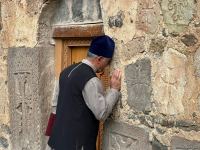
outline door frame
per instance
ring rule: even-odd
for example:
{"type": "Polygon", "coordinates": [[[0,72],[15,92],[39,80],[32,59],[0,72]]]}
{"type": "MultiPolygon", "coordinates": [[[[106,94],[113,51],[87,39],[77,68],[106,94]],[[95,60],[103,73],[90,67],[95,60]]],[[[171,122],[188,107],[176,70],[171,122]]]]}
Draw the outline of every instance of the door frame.
{"type": "Polygon", "coordinates": [[[70,65],[71,65],[71,50],[70,46],[89,46],[91,41],[93,37],[97,36],[104,35],[103,24],[101,23],[97,23],[99,24],[86,24],[62,26],[54,26],[53,28],[52,37],[54,38],[55,42],[55,71],[56,79],[59,79],[60,72],[62,71],[62,68],[66,67],[70,65]],[[66,59],[62,59],[63,57],[67,58],[67,62],[64,62],[62,61],[66,59]],[[63,65],[64,63],[64,67],[63,65]]]}

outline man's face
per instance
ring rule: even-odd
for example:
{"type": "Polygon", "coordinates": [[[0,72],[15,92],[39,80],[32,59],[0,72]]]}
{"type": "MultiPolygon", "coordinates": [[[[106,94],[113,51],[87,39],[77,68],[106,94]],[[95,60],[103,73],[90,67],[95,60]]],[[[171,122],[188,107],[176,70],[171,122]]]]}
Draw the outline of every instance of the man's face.
{"type": "Polygon", "coordinates": [[[106,66],[110,64],[111,60],[111,58],[100,57],[98,60],[99,66],[97,70],[97,72],[102,72],[105,68],[106,66]]]}

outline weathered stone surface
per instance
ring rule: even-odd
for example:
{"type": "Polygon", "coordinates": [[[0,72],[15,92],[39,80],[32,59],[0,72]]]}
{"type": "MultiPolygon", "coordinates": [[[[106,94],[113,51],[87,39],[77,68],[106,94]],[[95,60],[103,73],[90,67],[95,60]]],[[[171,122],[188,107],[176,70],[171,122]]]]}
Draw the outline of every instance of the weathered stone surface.
{"type": "Polygon", "coordinates": [[[0,131],[1,131],[6,134],[9,135],[11,134],[11,130],[9,126],[5,124],[0,124],[0,131]]]}
{"type": "Polygon", "coordinates": [[[184,35],[181,40],[186,46],[194,46],[198,41],[198,39],[192,34],[187,34],[189,35],[184,35]]]}
{"type": "Polygon", "coordinates": [[[158,17],[156,12],[154,11],[156,10],[150,9],[143,9],[139,11],[137,15],[137,17],[136,26],[138,30],[141,30],[147,33],[155,33],[158,28],[159,24],[159,17],[158,17]]]}
{"type": "Polygon", "coordinates": [[[168,147],[159,142],[155,137],[152,142],[152,150],[168,150],[168,147]]]}
{"type": "MultiPolygon", "coordinates": [[[[126,2],[119,0],[108,0],[110,1],[105,0],[101,0],[102,16],[103,21],[105,24],[104,28],[104,32],[114,38],[120,41],[123,41],[124,43],[125,44],[133,39],[135,35],[136,31],[135,22],[136,22],[137,4],[137,0],[126,0],[126,2]],[[112,29],[109,24],[109,19],[111,16],[115,16],[115,26],[117,22],[117,26],[121,26],[121,27],[112,26],[112,29]],[[123,14],[122,19],[117,18],[116,16],[118,12],[123,12],[123,14]],[[123,25],[122,25],[122,21],[120,20],[123,20],[123,25]]],[[[111,23],[111,18],[110,21],[111,23]]]]}
{"type": "Polygon", "coordinates": [[[139,53],[143,53],[145,50],[145,45],[144,41],[145,41],[144,37],[140,37],[142,38],[135,38],[131,40],[131,41],[126,44],[120,45],[122,46],[121,50],[123,48],[121,57],[125,60],[130,60],[136,55],[139,53]]]}
{"type": "Polygon", "coordinates": [[[189,23],[193,17],[193,15],[195,12],[195,0],[181,0],[183,1],[175,0],[162,0],[161,2],[161,6],[164,18],[164,21],[167,26],[169,30],[169,32],[179,32],[183,31],[183,30],[189,23]]]}
{"type": "Polygon", "coordinates": [[[11,134],[12,147],[17,150],[21,150],[25,149],[30,150],[41,150],[41,144],[42,138],[43,133],[41,129],[41,105],[39,99],[39,93],[38,89],[39,83],[39,67],[38,69],[39,61],[39,52],[37,49],[25,48],[9,48],[8,60],[9,60],[8,64],[9,80],[8,80],[10,100],[10,107],[11,121],[10,123],[12,135],[11,134]]]}
{"type": "Polygon", "coordinates": [[[147,58],[143,58],[145,59],[137,60],[136,63],[131,64],[126,67],[125,72],[127,86],[128,94],[128,104],[135,109],[139,111],[145,111],[145,108],[150,106],[151,104],[150,95],[151,97],[151,61],[147,58]]]}
{"type": "Polygon", "coordinates": [[[7,50],[1,49],[0,47],[0,122],[5,124],[8,123],[9,119],[8,116],[9,118],[8,106],[9,108],[8,103],[8,97],[7,80],[7,50]]]}
{"type": "Polygon", "coordinates": [[[164,52],[164,48],[165,48],[167,44],[167,40],[163,39],[162,39],[156,38],[158,39],[152,39],[150,45],[149,50],[152,52],[156,52],[163,53],[164,52]]]}
{"type": "Polygon", "coordinates": [[[2,14],[1,16],[2,12],[1,14],[2,11],[1,6],[1,1],[0,4],[0,32],[3,27],[2,20],[2,14]]]}
{"type": "Polygon", "coordinates": [[[195,75],[198,77],[200,77],[200,48],[197,48],[199,49],[195,52],[194,57],[194,63],[196,71],[195,69],[195,75]]]}
{"type": "Polygon", "coordinates": [[[198,131],[196,132],[200,131],[200,126],[196,123],[192,121],[188,120],[177,120],[175,124],[175,127],[179,128],[185,131],[193,131],[191,130],[196,131],[198,131]]]}
{"type": "Polygon", "coordinates": [[[123,123],[122,123],[109,120],[105,123],[104,129],[103,148],[103,150],[111,150],[109,149],[116,150],[150,150],[151,148],[151,146],[148,139],[149,138],[148,134],[144,129],[123,123]]]}
{"type": "Polygon", "coordinates": [[[83,22],[87,21],[94,22],[100,21],[102,17],[101,14],[100,4],[100,0],[61,0],[57,5],[56,11],[54,16],[53,19],[53,24],[58,24],[60,25],[68,23],[77,22],[83,22]]]}
{"type": "Polygon", "coordinates": [[[137,7],[140,7],[142,9],[152,9],[154,4],[154,1],[152,0],[140,0],[139,2],[139,6],[137,7]]]}
{"type": "Polygon", "coordinates": [[[8,145],[8,140],[6,138],[2,137],[0,137],[0,149],[3,148],[8,148],[9,144],[8,145]]]}
{"type": "Polygon", "coordinates": [[[167,114],[172,114],[170,115],[176,114],[183,113],[184,109],[182,101],[184,96],[186,81],[186,63],[187,59],[186,56],[180,53],[175,50],[170,48],[168,51],[165,51],[162,58],[158,63],[156,67],[158,67],[155,73],[154,74],[153,87],[154,97],[155,103],[160,113],[167,114]]]}
{"type": "MultiPolygon", "coordinates": [[[[54,49],[53,45],[52,47],[48,46],[50,47],[40,47],[36,49],[38,49],[40,53],[39,56],[40,60],[39,67],[40,71],[39,74],[40,78],[39,83],[39,90],[41,109],[41,115],[42,113],[41,120],[42,120],[40,125],[41,129],[42,132],[44,133],[46,129],[49,116],[52,110],[51,103],[52,105],[53,95],[54,94],[53,92],[55,79],[55,75],[54,64],[55,66],[54,57],[54,49]]],[[[47,138],[43,137],[41,142],[43,142],[41,150],[44,150],[46,145],[46,139],[47,138]]]]}
{"type": "Polygon", "coordinates": [[[22,1],[15,1],[17,2],[9,1],[1,1],[2,3],[2,17],[3,25],[6,24],[3,28],[1,37],[3,40],[2,44],[5,48],[10,47],[14,47],[23,46],[25,45],[29,47],[32,47],[37,44],[37,34],[38,28],[37,23],[39,15],[40,10],[42,7],[42,1],[40,0],[35,0],[34,2],[29,0],[26,0],[22,1]],[[28,4],[32,3],[31,6],[28,4]],[[33,6],[34,4],[34,7],[30,7],[33,6]]]}
{"type": "Polygon", "coordinates": [[[181,137],[174,136],[173,138],[172,136],[171,144],[172,150],[199,150],[200,148],[200,141],[193,141],[185,139],[181,137]]]}
{"type": "Polygon", "coordinates": [[[72,17],[75,22],[79,22],[83,21],[83,14],[82,10],[83,4],[83,0],[73,0],[72,3],[72,9],[71,7],[73,16],[72,17]]]}
{"type": "Polygon", "coordinates": [[[123,23],[124,15],[123,17],[123,12],[121,11],[119,11],[116,16],[113,16],[109,17],[109,22],[108,22],[110,27],[112,28],[113,27],[120,27],[118,28],[122,27],[123,23]]]}

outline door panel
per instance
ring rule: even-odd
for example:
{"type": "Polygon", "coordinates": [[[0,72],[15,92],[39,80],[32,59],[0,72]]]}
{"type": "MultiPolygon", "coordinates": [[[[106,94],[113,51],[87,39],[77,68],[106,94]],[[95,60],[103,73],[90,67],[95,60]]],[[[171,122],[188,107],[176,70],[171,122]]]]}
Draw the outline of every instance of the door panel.
{"type": "Polygon", "coordinates": [[[86,57],[87,53],[87,51],[89,47],[84,46],[80,46],[78,47],[71,47],[71,59],[72,63],[71,61],[72,64],[80,62],[80,61],[86,57]]]}

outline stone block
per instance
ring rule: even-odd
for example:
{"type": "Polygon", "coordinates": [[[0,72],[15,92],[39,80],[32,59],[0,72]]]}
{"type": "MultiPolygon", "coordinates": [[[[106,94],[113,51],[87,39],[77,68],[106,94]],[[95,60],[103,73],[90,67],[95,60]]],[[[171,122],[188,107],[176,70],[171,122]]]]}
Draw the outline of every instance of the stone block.
{"type": "Polygon", "coordinates": [[[184,112],[183,101],[185,89],[186,81],[186,71],[187,57],[184,55],[175,50],[170,48],[168,51],[164,51],[163,54],[162,58],[158,61],[156,68],[157,66],[157,68],[152,81],[154,96],[155,103],[157,108],[160,113],[166,114],[170,114],[172,115],[182,113],[184,112]]]}
{"type": "Polygon", "coordinates": [[[179,32],[183,31],[183,30],[189,23],[193,17],[193,16],[195,12],[195,1],[193,0],[181,0],[183,1],[177,0],[162,0],[161,3],[161,7],[163,14],[165,24],[168,26],[169,32],[179,32]]]}
{"type": "Polygon", "coordinates": [[[138,11],[137,15],[136,26],[137,29],[142,31],[146,33],[151,33],[151,34],[155,33],[158,28],[159,24],[159,17],[158,17],[156,12],[154,11],[156,10],[150,9],[143,9],[139,11],[138,11]]]}
{"type": "Polygon", "coordinates": [[[61,24],[61,25],[66,23],[75,22],[95,21],[96,22],[101,20],[102,19],[100,5],[100,1],[98,0],[67,0],[69,1],[64,0],[60,0],[57,5],[56,11],[55,14],[53,18],[53,24],[61,24]]]}
{"type": "Polygon", "coordinates": [[[144,41],[145,41],[144,37],[140,37],[142,38],[135,38],[130,41],[127,43],[122,45],[122,48],[119,49],[123,49],[121,57],[122,58],[125,60],[130,60],[136,55],[140,53],[143,53],[145,50],[145,46],[144,41]]]}
{"type": "Polygon", "coordinates": [[[39,51],[34,48],[28,48],[22,47],[24,48],[10,48],[8,52],[8,85],[9,89],[10,107],[10,111],[11,117],[10,121],[11,131],[11,137],[12,145],[13,149],[18,150],[24,150],[22,149],[31,150],[41,150],[41,145],[42,137],[43,133],[41,129],[41,105],[39,99],[39,59],[39,51]]]}
{"type": "Polygon", "coordinates": [[[1,6],[1,1],[0,4],[0,32],[3,27],[2,20],[2,16],[1,13],[2,15],[1,10],[2,12],[1,6]]]}
{"type": "Polygon", "coordinates": [[[3,148],[4,149],[8,148],[9,144],[8,145],[8,140],[6,138],[2,137],[0,137],[0,149],[3,148]]]}
{"type": "Polygon", "coordinates": [[[200,62],[199,64],[200,60],[200,48],[197,48],[199,49],[195,52],[194,57],[194,61],[195,71],[195,75],[198,77],[200,77],[200,62]]]}
{"type": "Polygon", "coordinates": [[[187,35],[183,35],[183,38],[182,36],[181,40],[185,45],[189,47],[190,46],[194,46],[198,41],[198,40],[193,34],[189,34],[187,35]]]}
{"type": "Polygon", "coordinates": [[[138,1],[139,3],[139,7],[141,7],[143,9],[152,9],[154,5],[154,0],[142,0],[138,1]]]}
{"type": "Polygon", "coordinates": [[[126,81],[128,93],[128,104],[133,108],[139,111],[145,111],[145,109],[150,107],[151,103],[151,102],[150,98],[152,89],[151,86],[151,63],[150,59],[146,58],[143,59],[139,60],[138,60],[134,63],[127,66],[125,70],[126,81]]]}
{"type": "Polygon", "coordinates": [[[155,138],[153,138],[152,145],[152,150],[168,150],[168,147],[165,145],[164,145],[161,143],[155,138]]]}
{"type": "Polygon", "coordinates": [[[113,16],[109,17],[109,22],[108,20],[109,27],[112,27],[110,28],[115,27],[120,27],[118,28],[122,27],[123,23],[124,16],[122,11],[119,11],[116,16],[113,16]]]}
{"type": "Polygon", "coordinates": [[[199,150],[200,148],[200,141],[193,141],[185,139],[185,138],[174,136],[173,138],[172,136],[171,145],[172,150],[199,150]]]}
{"type": "Polygon", "coordinates": [[[107,120],[104,125],[104,131],[103,146],[103,150],[151,150],[151,146],[149,142],[149,136],[147,132],[143,129],[132,125],[128,125],[128,124],[115,121],[107,120]]]}
{"type": "Polygon", "coordinates": [[[167,43],[168,42],[164,39],[163,39],[155,38],[157,39],[152,39],[150,45],[149,49],[151,52],[155,52],[156,53],[157,52],[161,54],[164,52],[164,48],[166,47],[167,43]]]}

